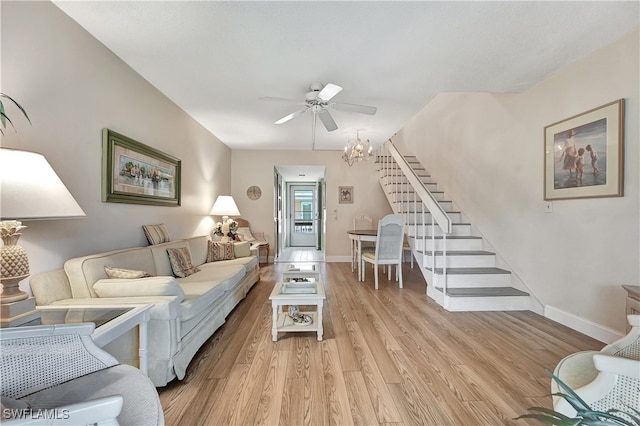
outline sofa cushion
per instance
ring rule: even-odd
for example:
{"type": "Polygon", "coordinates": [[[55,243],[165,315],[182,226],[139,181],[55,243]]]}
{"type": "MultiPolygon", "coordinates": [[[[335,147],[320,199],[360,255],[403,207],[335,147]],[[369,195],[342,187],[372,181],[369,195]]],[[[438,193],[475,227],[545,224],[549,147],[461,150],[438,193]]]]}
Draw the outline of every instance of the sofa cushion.
{"type": "MultiPolygon", "coordinates": [[[[254,255],[247,257],[237,257],[233,259],[220,262],[216,262],[211,265],[228,266],[235,265],[244,267],[246,272],[249,272],[254,269],[258,266],[258,258],[254,255]]],[[[202,269],[205,265],[201,265],[202,269]]]]}
{"type": "Polygon", "coordinates": [[[155,245],[171,241],[168,230],[164,224],[159,224],[155,225],[142,225],[146,237],[150,245],[155,245]]]}
{"type": "Polygon", "coordinates": [[[145,271],[119,268],[109,266],[105,266],[104,268],[108,278],[115,279],[135,279],[149,277],[152,275],[145,271]]]}
{"type": "Polygon", "coordinates": [[[243,257],[247,257],[251,255],[251,243],[249,242],[237,242],[235,243],[234,244],[234,257],[236,258],[243,257]]]}
{"type": "Polygon", "coordinates": [[[188,247],[182,247],[180,248],[168,248],[167,251],[172,269],[173,275],[180,278],[184,278],[194,274],[200,270],[192,264],[191,255],[190,251],[188,247]]]}
{"type": "Polygon", "coordinates": [[[234,242],[225,242],[227,243],[210,241],[208,243],[208,254],[206,259],[207,263],[225,260],[230,260],[235,258],[234,251],[234,242]]]}
{"type": "Polygon", "coordinates": [[[140,296],[177,296],[180,301],[184,300],[185,295],[181,287],[176,281],[174,277],[164,276],[159,277],[151,277],[135,279],[106,279],[98,280],[93,286],[94,290],[100,298],[111,297],[140,296]]]}
{"type": "Polygon", "coordinates": [[[192,257],[192,261],[195,266],[198,266],[206,262],[206,259],[208,251],[208,242],[211,239],[207,236],[199,236],[197,237],[192,237],[185,240],[188,244],[191,252],[192,257]]]}
{"type": "Polygon", "coordinates": [[[239,282],[240,282],[246,273],[242,265],[232,265],[220,266],[219,262],[201,265],[199,272],[188,277],[177,280],[185,294],[185,299],[181,305],[181,321],[186,321],[198,315],[205,310],[210,310],[215,307],[216,301],[239,282]]]}
{"type": "Polygon", "coordinates": [[[184,283],[220,283],[224,291],[228,291],[234,287],[244,276],[246,272],[244,265],[227,263],[233,261],[225,261],[225,263],[217,262],[204,264],[199,267],[200,271],[196,274],[183,278],[178,278],[177,281],[183,288],[185,294],[189,293],[185,290],[184,283]]]}

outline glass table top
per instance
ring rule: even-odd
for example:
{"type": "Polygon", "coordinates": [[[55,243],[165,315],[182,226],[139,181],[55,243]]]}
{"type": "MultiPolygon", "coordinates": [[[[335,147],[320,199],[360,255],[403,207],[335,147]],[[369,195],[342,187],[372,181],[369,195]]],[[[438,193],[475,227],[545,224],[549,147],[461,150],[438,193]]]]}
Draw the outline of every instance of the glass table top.
{"type": "Polygon", "coordinates": [[[58,309],[44,309],[38,310],[41,315],[38,325],[72,324],[76,323],[91,322],[95,324],[96,328],[101,326],[125,313],[135,309],[135,306],[122,308],[102,308],[98,307],[92,308],[88,308],[62,307],[58,309]]]}
{"type": "Polygon", "coordinates": [[[283,295],[292,294],[317,294],[317,282],[284,282],[281,287],[279,294],[283,295]]]}

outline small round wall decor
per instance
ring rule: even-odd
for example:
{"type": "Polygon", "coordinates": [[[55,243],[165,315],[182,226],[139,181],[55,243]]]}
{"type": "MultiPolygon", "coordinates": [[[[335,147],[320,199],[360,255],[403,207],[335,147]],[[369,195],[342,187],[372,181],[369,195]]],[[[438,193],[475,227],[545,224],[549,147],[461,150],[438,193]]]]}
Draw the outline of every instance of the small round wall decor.
{"type": "Polygon", "coordinates": [[[250,186],[247,190],[247,194],[248,198],[252,200],[256,200],[260,198],[262,194],[261,191],[260,187],[253,185],[254,186],[250,186]]]}

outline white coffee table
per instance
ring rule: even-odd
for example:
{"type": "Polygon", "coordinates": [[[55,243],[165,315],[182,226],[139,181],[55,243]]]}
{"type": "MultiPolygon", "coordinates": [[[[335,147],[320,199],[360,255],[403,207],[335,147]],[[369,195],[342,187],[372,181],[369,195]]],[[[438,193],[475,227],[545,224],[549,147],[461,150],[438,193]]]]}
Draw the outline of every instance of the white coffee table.
{"type": "Polygon", "coordinates": [[[97,346],[102,347],[129,331],[138,326],[139,345],[138,349],[139,359],[139,368],[146,376],[148,371],[147,334],[147,326],[150,316],[151,304],[140,305],[51,305],[37,306],[36,308],[41,314],[40,324],[46,325],[93,322],[96,327],[91,336],[97,346]]]}
{"type": "Polygon", "coordinates": [[[317,331],[317,340],[321,342],[323,337],[322,312],[325,297],[324,285],[319,281],[298,283],[294,282],[277,282],[270,296],[273,311],[272,326],[272,341],[277,342],[278,332],[302,332],[317,331]],[[288,313],[283,312],[283,305],[295,305],[316,306],[316,311],[304,312],[301,311],[300,314],[310,315],[312,319],[312,323],[308,325],[296,324],[288,313]]]}
{"type": "Polygon", "coordinates": [[[283,281],[290,281],[296,278],[313,278],[318,282],[320,278],[320,274],[317,269],[315,264],[289,264],[286,268],[282,273],[283,277],[283,281]]]}

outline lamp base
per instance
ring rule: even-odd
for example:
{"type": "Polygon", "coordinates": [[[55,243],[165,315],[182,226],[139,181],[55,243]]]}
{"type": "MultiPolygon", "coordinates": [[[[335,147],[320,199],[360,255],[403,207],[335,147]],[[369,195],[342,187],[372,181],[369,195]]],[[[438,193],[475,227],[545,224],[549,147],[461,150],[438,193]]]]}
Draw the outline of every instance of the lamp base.
{"type": "Polygon", "coordinates": [[[15,277],[0,278],[0,284],[2,284],[2,293],[0,293],[0,305],[15,302],[26,299],[30,296],[25,292],[19,289],[19,282],[25,279],[30,275],[26,274],[21,276],[15,277]]]}
{"type": "Polygon", "coordinates": [[[26,299],[8,303],[4,303],[0,305],[0,328],[14,327],[31,322],[40,318],[40,312],[36,311],[35,299],[32,296],[26,299]]]}

